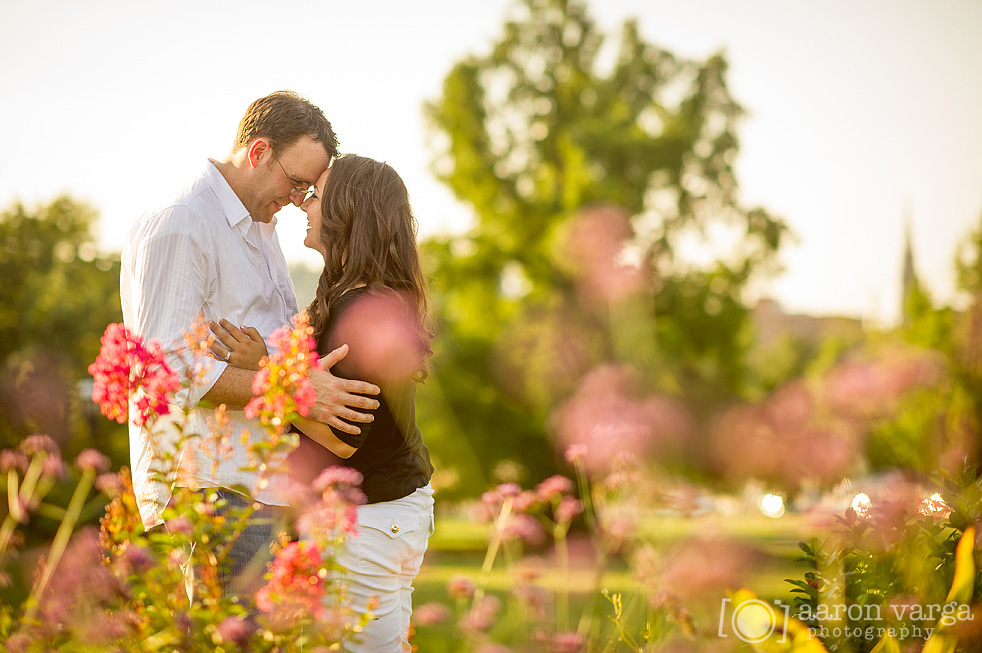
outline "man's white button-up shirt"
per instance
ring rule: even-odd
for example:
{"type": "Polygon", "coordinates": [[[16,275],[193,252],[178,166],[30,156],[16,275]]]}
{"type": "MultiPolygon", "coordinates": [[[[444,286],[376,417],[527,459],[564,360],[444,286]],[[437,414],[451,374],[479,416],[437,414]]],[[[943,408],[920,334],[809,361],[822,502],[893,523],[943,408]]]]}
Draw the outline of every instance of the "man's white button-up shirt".
{"type": "MultiPolygon", "coordinates": [[[[132,228],[123,251],[120,288],[124,324],[147,341],[155,340],[162,344],[172,368],[184,379],[187,373],[183,334],[201,313],[209,322],[225,318],[237,326],[255,326],[265,339],[298,312],[292,281],[275,231],[276,217],[269,223],[255,222],[215,165],[210,162],[205,169],[169,206],[143,215],[132,228]]],[[[202,381],[178,394],[178,405],[191,409],[184,432],[200,434],[175,454],[180,464],[179,484],[194,487],[233,487],[240,484],[254,491],[254,498],[267,504],[282,505],[275,478],[266,488],[256,488],[257,474],[241,469],[253,463],[248,454],[249,445],[270,437],[257,420],[247,419],[241,410],[228,410],[232,423],[227,446],[221,455],[206,421],[215,414],[213,409],[197,407],[199,402],[225,370],[226,363],[205,358],[202,381]],[[242,432],[249,434],[247,444],[242,444],[242,432]]],[[[178,406],[171,411],[173,418],[158,420],[153,432],[130,423],[130,446],[133,483],[144,524],[148,527],[160,522],[160,512],[170,496],[166,485],[152,480],[162,453],[178,434],[169,422],[182,414],[178,406]]]]}

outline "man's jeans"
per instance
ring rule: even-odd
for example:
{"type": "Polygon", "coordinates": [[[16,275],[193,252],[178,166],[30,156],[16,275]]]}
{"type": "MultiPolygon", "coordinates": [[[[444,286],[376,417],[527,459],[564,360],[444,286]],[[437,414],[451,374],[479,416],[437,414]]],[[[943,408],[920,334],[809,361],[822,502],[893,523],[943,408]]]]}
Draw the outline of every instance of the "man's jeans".
{"type": "MultiPolygon", "coordinates": [[[[263,577],[267,570],[267,563],[273,559],[269,548],[276,538],[276,534],[285,526],[286,507],[270,506],[259,503],[260,507],[251,514],[231,549],[224,565],[219,570],[219,578],[226,596],[231,594],[241,596],[246,603],[263,584],[263,577]]],[[[222,488],[218,488],[213,491],[227,503],[216,511],[234,522],[240,511],[250,505],[251,501],[241,495],[222,488]]],[[[186,587],[189,599],[193,601],[193,585],[195,569],[188,563],[184,568],[186,587]]],[[[208,545],[198,542],[192,544],[192,548],[208,545]]]]}

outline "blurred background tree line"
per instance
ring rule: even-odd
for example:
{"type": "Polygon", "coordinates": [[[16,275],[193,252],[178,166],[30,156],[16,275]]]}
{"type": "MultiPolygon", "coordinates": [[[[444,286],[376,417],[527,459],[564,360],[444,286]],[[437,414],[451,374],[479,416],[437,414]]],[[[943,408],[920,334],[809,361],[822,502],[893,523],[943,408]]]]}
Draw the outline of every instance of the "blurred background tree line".
{"type": "MultiPolygon", "coordinates": [[[[915,399],[861,417],[860,442],[850,450],[870,469],[897,465],[929,470],[944,455],[978,456],[976,435],[982,419],[982,312],[978,300],[965,312],[937,306],[918,284],[907,293],[904,324],[896,331],[816,344],[789,340],[764,351],[757,345],[748,302],[761,281],[778,270],[776,255],[791,234],[782,219],[761,208],[741,205],[734,169],[742,109],[726,88],[726,57],[718,53],[703,61],[683,59],[643,40],[634,21],[625,22],[616,36],[601,34],[582,1],[522,0],[489,55],[456,62],[444,81],[443,94],[425,107],[433,141],[433,172],[473,211],[473,227],[464,234],[432,237],[423,242],[438,329],[432,377],[420,394],[420,424],[437,461],[445,498],[473,496],[499,480],[538,481],[562,467],[562,430],[578,417],[573,402],[597,388],[596,370],[618,370],[611,404],[625,398],[655,410],[639,413],[662,423],[647,430],[674,431],[655,452],[663,465],[697,479],[724,478],[718,447],[740,445],[741,431],[719,438],[721,420],[736,423],[787,389],[828,377],[842,384],[874,368],[861,366],[904,344],[942,372],[920,376],[902,389],[915,399]]],[[[9,447],[33,431],[51,434],[71,453],[92,445],[127,465],[127,430],[98,417],[84,398],[86,367],[96,356],[105,325],[120,320],[118,255],[97,252],[92,233],[96,210],[63,196],[31,211],[18,204],[0,214],[0,295],[0,446],[9,447]]],[[[972,295],[982,292],[982,225],[958,256],[961,288],[972,295]]],[[[836,442],[842,429],[808,414],[836,442]]],[[[760,475],[789,480],[773,469],[759,469],[760,475]]]]}

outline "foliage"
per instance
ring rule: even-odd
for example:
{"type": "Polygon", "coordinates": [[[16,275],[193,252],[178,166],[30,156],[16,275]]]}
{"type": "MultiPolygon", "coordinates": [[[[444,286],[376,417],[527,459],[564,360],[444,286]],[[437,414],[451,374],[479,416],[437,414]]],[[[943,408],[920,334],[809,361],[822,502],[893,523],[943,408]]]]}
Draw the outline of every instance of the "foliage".
{"type": "Polygon", "coordinates": [[[497,463],[522,451],[533,478],[545,478],[555,467],[541,428],[550,409],[572,391],[583,374],[602,363],[629,363],[641,370],[646,389],[689,395],[704,410],[743,391],[744,353],[751,340],[741,296],[749,281],[772,267],[787,228],[763,209],[740,207],[732,164],[739,144],[734,131],[742,111],[726,90],[726,59],[717,54],[702,62],[682,59],[641,39],[636,23],[626,22],[615,44],[597,29],[581,1],[523,0],[489,55],[459,61],[445,79],[442,97],[426,106],[436,143],[434,171],[474,211],[475,225],[467,235],[431,239],[424,247],[435,283],[441,338],[433,363],[438,373],[454,380],[446,395],[461,436],[466,437],[489,478],[497,463]],[[609,41],[618,48],[611,64],[604,55],[609,41]]]}
{"type": "Polygon", "coordinates": [[[510,650],[589,651],[609,650],[618,642],[636,652],[692,634],[686,611],[660,598],[653,608],[646,607],[642,591],[629,596],[604,589],[604,576],[613,562],[643,546],[635,523],[624,511],[644,493],[645,483],[630,484],[642,474],[642,467],[627,455],[605,475],[592,480],[583,464],[582,449],[574,446],[566,452],[578,480],[555,474],[526,491],[516,483],[504,483],[484,493],[472,512],[475,520],[492,525],[483,564],[473,575],[455,575],[447,584],[448,605],[439,601],[417,607],[412,618],[418,632],[453,624],[447,650],[464,652],[510,650]],[[486,587],[494,565],[504,568],[510,590],[502,594],[491,594],[486,587]],[[581,517],[589,532],[588,542],[571,534],[571,528],[581,517]],[[572,596],[574,587],[587,598],[574,606],[572,596]]]}
{"type": "Polygon", "coordinates": [[[94,243],[95,209],[64,195],[31,211],[20,203],[0,213],[0,277],[5,281],[0,288],[0,409],[0,446],[15,446],[22,434],[40,431],[51,435],[63,446],[75,453],[87,446],[96,446],[119,458],[126,453],[113,443],[126,440],[115,436],[120,430],[95,420],[95,416],[83,409],[75,385],[85,378],[85,368],[98,352],[98,339],[105,325],[120,319],[118,256],[99,253],[94,243]]]}
{"type": "MultiPolygon", "coordinates": [[[[294,492],[294,507],[310,538],[296,544],[283,532],[264,585],[254,597],[224,593],[221,579],[232,545],[255,508],[230,509],[216,492],[192,490],[179,480],[184,471],[178,463],[184,445],[193,442],[215,452],[216,464],[232,441],[225,405],[217,407],[208,433],[188,433],[186,420],[172,413],[174,394],[182,386],[154,343],[145,343],[118,324],[108,326],[100,355],[91,367],[97,379],[95,396],[107,417],[125,419],[128,399],[132,418],[151,426],[164,415],[176,431],[176,443],[167,443],[155,430],[157,458],[151,471],[156,482],[165,484],[172,498],[163,512],[165,527],[144,530],[127,471],[108,475],[109,459],[92,449],[80,454],[75,465],[80,477],[66,510],[45,503],[46,497],[66,468],[57,445],[49,436],[32,435],[16,449],[0,451],[0,466],[5,475],[9,511],[0,528],[0,572],[24,544],[18,528],[35,514],[56,514],[61,521],[56,534],[39,561],[26,600],[19,604],[6,601],[0,607],[0,636],[9,651],[150,651],[154,650],[225,651],[290,651],[337,645],[356,636],[371,617],[370,606],[353,606],[345,598],[345,582],[335,555],[354,532],[356,503],[365,499],[357,489],[361,474],[341,468],[328,469],[311,486],[294,492]],[[99,532],[88,526],[72,534],[87,506],[109,499],[99,532]]],[[[239,489],[248,496],[263,488],[297,441],[286,432],[286,425],[310,404],[304,377],[318,365],[308,324],[301,319],[271,338],[281,345],[257,374],[257,410],[269,425],[270,439],[250,447],[257,487],[239,489]]],[[[184,385],[196,383],[211,340],[205,326],[198,323],[186,336],[184,385]]]]}
{"type": "Polygon", "coordinates": [[[975,534],[982,518],[982,481],[974,464],[951,473],[937,475],[933,481],[939,492],[926,496],[931,490],[897,478],[874,497],[858,499],[828,534],[801,545],[809,569],[802,580],[788,580],[795,588],[794,610],[803,623],[819,635],[828,650],[864,653],[895,644],[906,647],[923,645],[926,652],[941,639],[948,639],[953,651],[955,638],[963,644],[977,643],[978,635],[970,626],[978,615],[978,607],[970,601],[982,591],[982,573],[974,563],[975,534]]]}
{"type": "Polygon", "coordinates": [[[955,258],[955,263],[959,290],[971,294],[977,294],[982,292],[982,223],[969,233],[960,245],[955,258]]]}

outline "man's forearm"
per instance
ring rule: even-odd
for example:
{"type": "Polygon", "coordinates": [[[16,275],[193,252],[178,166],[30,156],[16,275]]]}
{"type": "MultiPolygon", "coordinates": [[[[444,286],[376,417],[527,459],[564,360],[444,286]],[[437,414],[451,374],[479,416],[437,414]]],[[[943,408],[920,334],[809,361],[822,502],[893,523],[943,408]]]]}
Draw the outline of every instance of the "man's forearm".
{"type": "Polygon", "coordinates": [[[228,366],[210,389],[202,398],[201,402],[211,405],[225,404],[229,409],[240,410],[254,397],[251,387],[256,372],[228,366]]]}

